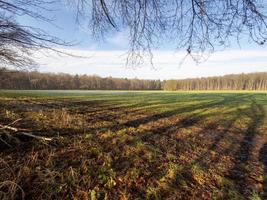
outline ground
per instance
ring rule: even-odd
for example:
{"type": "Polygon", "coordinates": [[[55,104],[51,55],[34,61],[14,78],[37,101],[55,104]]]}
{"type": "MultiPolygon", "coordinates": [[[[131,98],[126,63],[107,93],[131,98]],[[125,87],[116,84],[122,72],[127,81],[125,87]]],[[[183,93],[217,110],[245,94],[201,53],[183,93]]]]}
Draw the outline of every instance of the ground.
{"type": "Polygon", "coordinates": [[[267,199],[267,122],[266,118],[267,102],[267,93],[241,92],[129,92],[118,91],[108,92],[93,91],[89,92],[79,91],[0,91],[0,148],[0,199],[130,199],[223,199],[248,199],[252,200],[267,199]],[[26,132],[34,135],[53,139],[49,141],[29,137],[21,134],[26,132]],[[19,130],[15,131],[4,127],[4,124],[19,130]]]}

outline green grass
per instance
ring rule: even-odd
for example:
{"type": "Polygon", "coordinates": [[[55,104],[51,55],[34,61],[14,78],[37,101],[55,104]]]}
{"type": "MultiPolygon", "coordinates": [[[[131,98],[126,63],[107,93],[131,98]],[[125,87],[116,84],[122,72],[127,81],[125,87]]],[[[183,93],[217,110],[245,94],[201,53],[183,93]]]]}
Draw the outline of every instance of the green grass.
{"type": "Polygon", "coordinates": [[[10,130],[4,130],[0,137],[6,143],[0,142],[0,199],[20,199],[24,194],[25,199],[166,199],[264,199],[266,195],[266,173],[267,169],[265,144],[267,144],[266,132],[267,128],[266,114],[267,106],[267,94],[263,92],[231,91],[185,92],[143,91],[1,91],[0,92],[0,124],[6,125],[20,119],[11,126],[36,135],[52,138],[52,142],[44,142],[39,140],[22,137],[19,132],[15,133],[10,130]]]}

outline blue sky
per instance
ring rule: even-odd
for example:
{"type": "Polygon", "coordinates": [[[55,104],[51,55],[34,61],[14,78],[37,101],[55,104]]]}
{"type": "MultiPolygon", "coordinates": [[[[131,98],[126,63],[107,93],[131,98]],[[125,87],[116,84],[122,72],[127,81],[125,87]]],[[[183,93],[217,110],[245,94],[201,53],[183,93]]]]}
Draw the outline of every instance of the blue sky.
{"type": "Polygon", "coordinates": [[[96,74],[104,77],[108,76],[133,78],[158,79],[175,79],[195,77],[213,76],[236,73],[246,73],[260,71],[267,71],[267,46],[258,46],[248,41],[248,38],[244,38],[241,42],[241,49],[234,41],[231,47],[222,51],[218,51],[211,55],[207,61],[197,64],[188,57],[181,66],[180,61],[185,55],[185,51],[173,51],[174,47],[167,43],[154,51],[154,67],[151,67],[148,61],[142,66],[136,68],[126,67],[125,62],[128,44],[128,31],[124,29],[117,32],[113,30],[105,40],[93,40],[86,25],[78,25],[75,20],[75,12],[70,8],[59,3],[52,8],[55,10],[52,15],[49,13],[42,13],[46,16],[49,16],[57,26],[45,22],[24,17],[17,18],[19,22],[25,25],[41,28],[50,34],[67,41],[71,41],[77,44],[70,48],[62,48],[61,50],[77,55],[81,55],[88,58],[80,58],[68,56],[56,55],[52,52],[35,52],[34,56],[40,64],[39,71],[46,72],[62,72],[74,74],[96,74]]]}

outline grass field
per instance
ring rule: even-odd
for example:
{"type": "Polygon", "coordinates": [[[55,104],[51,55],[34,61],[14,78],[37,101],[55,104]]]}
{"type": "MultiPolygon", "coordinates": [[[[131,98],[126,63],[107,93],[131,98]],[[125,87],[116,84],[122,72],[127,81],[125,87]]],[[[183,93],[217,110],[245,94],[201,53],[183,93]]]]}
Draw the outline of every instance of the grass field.
{"type": "Polygon", "coordinates": [[[110,92],[92,91],[0,91],[0,151],[0,199],[115,199],[201,199],[248,199],[252,200],[267,199],[267,121],[266,117],[267,103],[267,93],[239,92],[140,92],[134,92],[114,91],[110,92]],[[50,141],[45,141],[20,134],[26,133],[53,139],[50,141]],[[17,129],[13,131],[10,127],[17,129]]]}

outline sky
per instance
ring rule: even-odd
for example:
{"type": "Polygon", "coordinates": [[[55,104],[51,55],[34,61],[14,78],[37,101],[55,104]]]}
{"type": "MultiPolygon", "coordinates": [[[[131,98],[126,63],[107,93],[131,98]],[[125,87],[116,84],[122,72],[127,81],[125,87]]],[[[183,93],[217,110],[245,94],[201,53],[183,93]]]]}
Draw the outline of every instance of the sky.
{"type": "Polygon", "coordinates": [[[16,20],[25,25],[41,28],[50,34],[67,41],[75,43],[74,47],[60,47],[60,50],[77,56],[58,55],[53,52],[49,52],[39,51],[34,53],[34,57],[39,64],[38,70],[42,72],[49,72],[79,74],[98,75],[102,77],[106,77],[110,76],[115,77],[131,78],[154,79],[177,79],[201,77],[215,76],[229,74],[233,74],[255,72],[267,72],[267,46],[259,46],[245,40],[241,42],[241,47],[235,44],[223,50],[218,51],[208,56],[206,61],[199,63],[194,62],[189,56],[181,63],[186,54],[185,51],[174,51],[172,46],[168,44],[153,51],[153,67],[148,61],[139,67],[126,67],[126,57],[128,46],[128,31],[124,29],[123,30],[111,32],[110,35],[103,40],[96,40],[92,38],[88,30],[88,27],[77,24],[75,20],[75,12],[69,7],[59,4],[55,6],[55,12],[51,13],[44,13],[44,15],[51,15],[50,18],[55,20],[53,22],[56,26],[43,21],[25,17],[21,17],[16,20]]]}

